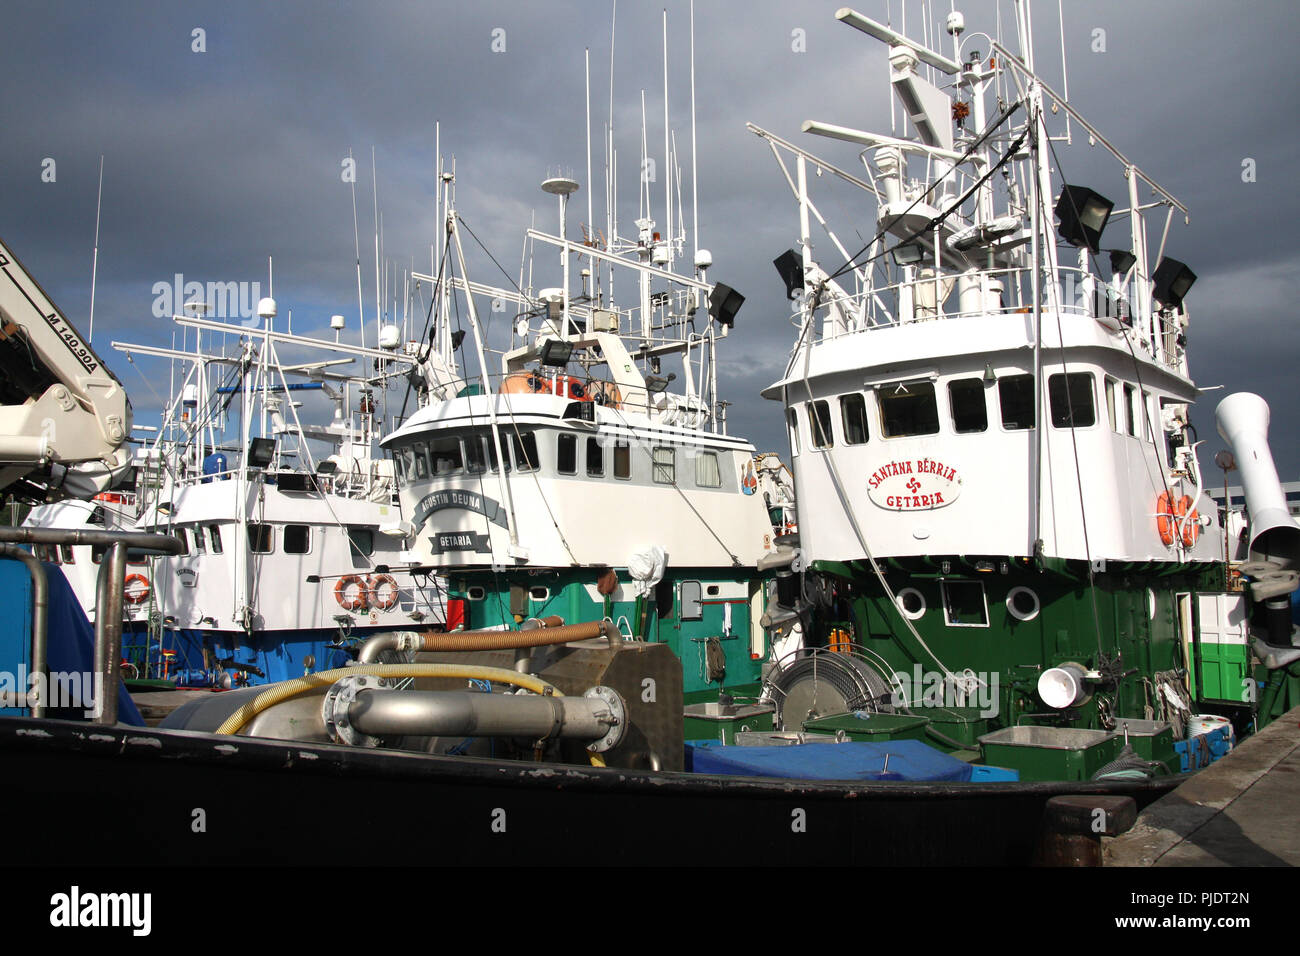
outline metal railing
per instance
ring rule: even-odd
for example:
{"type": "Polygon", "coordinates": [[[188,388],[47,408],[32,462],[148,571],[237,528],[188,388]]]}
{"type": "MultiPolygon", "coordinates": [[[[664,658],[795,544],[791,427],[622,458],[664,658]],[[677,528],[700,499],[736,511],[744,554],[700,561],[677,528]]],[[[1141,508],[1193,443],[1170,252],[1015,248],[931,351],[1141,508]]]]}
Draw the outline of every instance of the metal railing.
{"type": "MultiPolygon", "coordinates": [[[[34,556],[18,545],[79,545],[102,546],[107,549],[97,577],[94,665],[102,687],[96,722],[105,725],[117,724],[125,581],[128,550],[146,554],[177,555],[183,546],[177,538],[161,534],[18,527],[0,527],[0,556],[23,561],[27,565],[33,581],[33,625],[31,673],[38,687],[48,686],[48,581],[43,566],[34,556]]],[[[28,699],[34,717],[45,716],[46,701],[28,699]]]]}

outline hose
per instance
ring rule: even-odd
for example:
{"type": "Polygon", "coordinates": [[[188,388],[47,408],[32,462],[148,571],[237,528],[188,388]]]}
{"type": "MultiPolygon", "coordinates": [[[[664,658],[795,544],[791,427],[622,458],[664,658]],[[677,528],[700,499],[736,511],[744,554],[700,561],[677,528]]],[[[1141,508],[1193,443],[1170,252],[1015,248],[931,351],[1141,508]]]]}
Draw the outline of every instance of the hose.
{"type": "Polygon", "coordinates": [[[401,632],[379,635],[366,641],[359,655],[359,662],[363,664],[374,663],[384,649],[427,651],[476,651],[521,648],[555,645],[605,636],[613,647],[621,645],[623,639],[620,631],[609,620],[568,625],[546,626],[523,630],[510,630],[434,632],[401,632]]]}
{"type": "Polygon", "coordinates": [[[312,690],[330,685],[348,676],[366,676],[410,678],[462,678],[496,681],[513,685],[544,695],[561,695],[554,686],[538,678],[503,668],[448,664],[371,664],[327,670],[274,685],[261,693],[251,701],[243,705],[226,719],[216,731],[217,735],[233,735],[245,726],[251,719],[274,705],[312,690]]]}

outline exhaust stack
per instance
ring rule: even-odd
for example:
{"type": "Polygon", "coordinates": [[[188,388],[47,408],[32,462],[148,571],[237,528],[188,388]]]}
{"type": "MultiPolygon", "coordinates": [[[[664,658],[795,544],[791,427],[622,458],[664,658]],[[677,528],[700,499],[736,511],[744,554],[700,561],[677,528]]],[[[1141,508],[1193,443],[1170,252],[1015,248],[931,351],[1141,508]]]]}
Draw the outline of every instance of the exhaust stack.
{"type": "Polygon", "coordinates": [[[1260,396],[1245,391],[1227,396],[1216,408],[1217,431],[1231,447],[1240,471],[1250,522],[1250,560],[1271,562],[1283,569],[1300,568],[1300,527],[1290,514],[1267,439],[1270,416],[1268,405],[1260,396]]]}

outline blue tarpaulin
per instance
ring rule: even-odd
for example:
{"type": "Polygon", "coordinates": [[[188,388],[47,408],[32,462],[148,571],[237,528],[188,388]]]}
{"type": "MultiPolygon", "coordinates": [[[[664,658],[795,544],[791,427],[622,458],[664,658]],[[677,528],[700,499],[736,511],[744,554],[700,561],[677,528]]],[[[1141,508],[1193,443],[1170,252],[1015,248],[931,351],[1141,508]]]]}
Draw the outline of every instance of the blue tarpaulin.
{"type": "Polygon", "coordinates": [[[687,769],[694,773],[823,780],[869,780],[898,779],[912,781],[970,781],[972,766],[913,739],[886,742],[813,743],[787,746],[724,746],[715,741],[688,741],[686,745],[687,769]],[[885,769],[886,754],[888,758],[888,773],[885,769]]]}

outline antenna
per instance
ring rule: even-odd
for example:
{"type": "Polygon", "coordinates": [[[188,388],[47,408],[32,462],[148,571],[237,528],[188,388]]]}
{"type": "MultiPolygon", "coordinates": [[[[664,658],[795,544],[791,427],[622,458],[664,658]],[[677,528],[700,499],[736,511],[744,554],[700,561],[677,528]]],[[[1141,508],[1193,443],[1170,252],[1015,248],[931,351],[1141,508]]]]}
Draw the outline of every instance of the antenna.
{"type": "Polygon", "coordinates": [[[664,233],[665,245],[667,252],[667,268],[671,272],[672,264],[672,156],[670,150],[668,78],[667,19],[666,7],[662,14],[663,32],[664,101],[664,134],[666,171],[665,180],[665,197],[666,207],[664,233]]]}
{"type": "MultiPolygon", "coordinates": [[[[354,243],[358,298],[359,314],[359,324],[364,330],[364,305],[362,291],[362,281],[359,257],[359,232],[356,206],[355,185],[355,160],[352,164],[351,196],[354,221],[354,243]]],[[[351,146],[349,148],[349,159],[353,158],[351,146]]]]}
{"type": "Polygon", "coordinates": [[[89,331],[88,341],[93,342],[94,316],[94,309],[97,267],[98,243],[100,224],[100,212],[102,203],[103,155],[101,153],[100,162],[95,234],[92,261],[92,284],[90,302],[89,331]]]}
{"type": "Polygon", "coordinates": [[[586,136],[587,182],[587,196],[588,204],[587,227],[589,231],[594,229],[592,178],[591,169],[591,110],[590,87],[590,51],[587,47],[584,52],[585,58],[586,108],[586,121],[585,130],[586,136]]]}
{"type": "Polygon", "coordinates": [[[694,0],[690,2],[690,72],[691,94],[691,144],[693,225],[692,230],[693,254],[698,252],[699,242],[698,199],[696,153],[696,102],[695,97],[694,0]]]}
{"type": "MultiPolygon", "coordinates": [[[[375,263],[376,301],[375,317],[377,324],[380,320],[382,291],[380,274],[379,219],[377,192],[377,167],[375,157],[375,149],[372,144],[372,192],[374,204],[374,241],[375,263]]],[[[361,346],[365,348],[364,325],[361,330],[361,346]]]]}
{"type": "MultiPolygon", "coordinates": [[[[1066,56],[1064,30],[1063,7],[1062,0],[1058,0],[1058,28],[1060,33],[1063,89],[1065,100],[1069,101],[1068,84],[1068,74],[1066,62],[1066,56]]],[[[1072,145],[1070,115],[1067,109],[1065,118],[1066,122],[1066,136],[1067,144],[1072,145]]]]}
{"type": "Polygon", "coordinates": [[[645,92],[642,88],[641,95],[642,140],[641,161],[641,184],[639,188],[639,218],[644,219],[648,216],[649,198],[649,183],[646,174],[646,163],[648,156],[646,132],[645,99],[645,92]]]}

